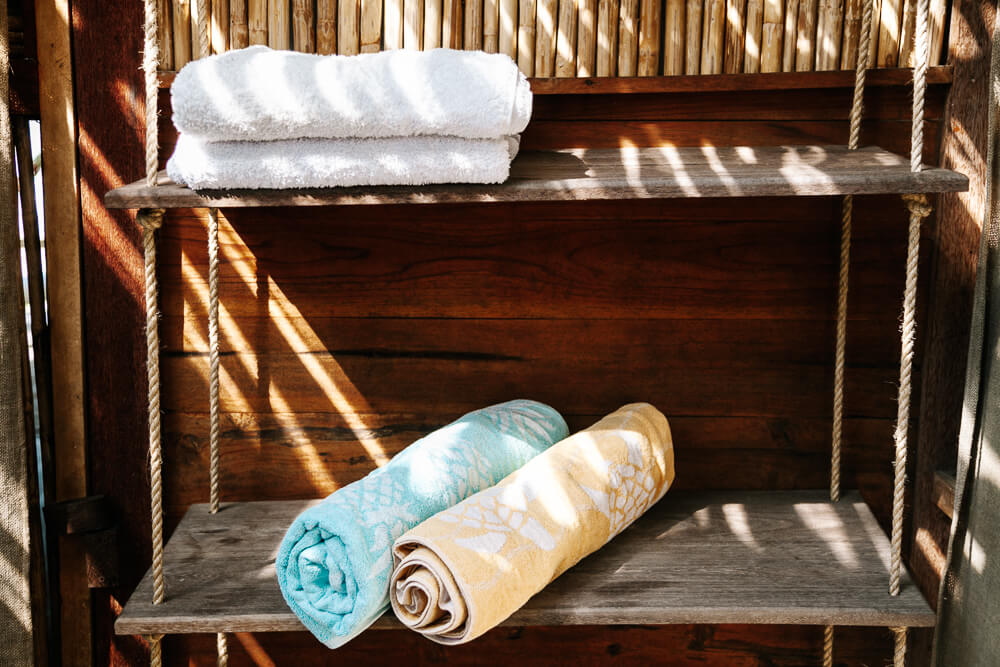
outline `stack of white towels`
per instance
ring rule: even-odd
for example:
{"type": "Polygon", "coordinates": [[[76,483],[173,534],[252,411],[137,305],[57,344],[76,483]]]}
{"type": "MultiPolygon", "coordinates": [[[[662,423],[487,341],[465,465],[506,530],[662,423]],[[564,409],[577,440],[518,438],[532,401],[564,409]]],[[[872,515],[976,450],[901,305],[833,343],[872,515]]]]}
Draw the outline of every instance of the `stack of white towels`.
{"type": "Polygon", "coordinates": [[[312,188],[341,186],[418,185],[441,183],[501,183],[507,179],[520,135],[531,117],[532,97],[528,81],[506,55],[444,49],[425,51],[399,50],[353,56],[317,56],[256,46],[194,61],[183,68],[171,88],[173,121],[181,135],[166,168],[172,180],[196,190],[312,188]]]}

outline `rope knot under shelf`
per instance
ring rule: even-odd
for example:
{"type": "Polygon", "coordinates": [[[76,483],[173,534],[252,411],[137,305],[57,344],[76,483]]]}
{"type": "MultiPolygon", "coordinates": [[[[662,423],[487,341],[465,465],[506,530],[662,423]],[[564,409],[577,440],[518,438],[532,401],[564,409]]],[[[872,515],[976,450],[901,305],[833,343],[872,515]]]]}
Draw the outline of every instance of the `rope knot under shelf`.
{"type": "Polygon", "coordinates": [[[901,196],[911,214],[922,220],[930,215],[933,210],[933,208],[926,194],[903,194],[901,196]]]}
{"type": "Polygon", "coordinates": [[[144,230],[153,231],[159,229],[162,225],[165,214],[165,209],[159,208],[153,209],[140,209],[137,215],[137,222],[141,225],[144,230]]]}

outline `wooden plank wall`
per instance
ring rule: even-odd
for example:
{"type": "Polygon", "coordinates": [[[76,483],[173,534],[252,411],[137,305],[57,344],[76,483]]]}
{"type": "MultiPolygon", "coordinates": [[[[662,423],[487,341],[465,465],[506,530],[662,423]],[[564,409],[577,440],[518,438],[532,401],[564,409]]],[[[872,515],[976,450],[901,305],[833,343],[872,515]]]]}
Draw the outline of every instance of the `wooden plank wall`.
{"type": "MultiPolygon", "coordinates": [[[[230,501],[322,496],[357,478],[416,438],[468,410],[520,395],[556,405],[578,429],[629,400],[651,400],[671,417],[677,445],[678,488],[823,488],[827,483],[839,202],[831,198],[665,201],[225,211],[222,224],[223,496],[230,501]]],[[[558,146],[707,145],[843,142],[851,89],[842,88],[627,95],[538,95],[524,149],[558,146]]],[[[382,663],[397,653],[462,664],[508,655],[538,665],[555,655],[687,660],[692,664],[731,664],[736,659],[775,665],[817,662],[822,638],[818,628],[699,627],[502,629],[467,647],[446,650],[402,633],[369,636],[332,655],[308,635],[241,636],[232,642],[233,664],[323,663],[346,658],[382,663]]],[[[897,196],[856,201],[848,351],[845,485],[861,489],[883,523],[887,522],[906,214],[897,196]]],[[[202,211],[172,212],[161,233],[161,256],[166,505],[171,526],[189,504],[207,499],[206,226],[202,211]]],[[[863,141],[905,152],[909,140],[908,91],[904,84],[872,87],[863,141]]],[[[878,664],[889,656],[889,633],[883,629],[848,629],[838,635],[838,664],[878,664]]],[[[211,637],[167,638],[167,657],[172,664],[211,664],[211,637]]],[[[927,159],[933,163],[946,86],[933,86],[928,111],[927,159]]],[[[160,131],[165,156],[174,139],[166,107],[160,131]]],[[[925,268],[933,246],[924,244],[925,268]]]]}
{"type": "MultiPolygon", "coordinates": [[[[398,48],[427,49],[441,47],[480,49],[513,57],[527,76],[549,77],[598,76],[641,76],[853,69],[856,61],[862,0],[603,0],[466,0],[361,0],[212,0],[210,9],[212,53],[259,44],[298,51],[349,55],[398,48]]],[[[872,63],[879,67],[912,66],[915,0],[874,0],[876,19],[871,33],[872,63]]],[[[177,70],[198,55],[195,0],[160,0],[160,69],[177,70]]],[[[940,63],[948,0],[931,0],[931,64],[940,63]]]]}

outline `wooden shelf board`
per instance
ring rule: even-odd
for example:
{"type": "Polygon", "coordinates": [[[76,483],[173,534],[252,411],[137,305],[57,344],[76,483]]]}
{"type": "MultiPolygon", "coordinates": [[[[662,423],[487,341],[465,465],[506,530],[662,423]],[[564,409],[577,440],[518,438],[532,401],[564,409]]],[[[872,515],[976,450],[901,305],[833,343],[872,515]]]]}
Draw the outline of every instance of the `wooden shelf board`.
{"type": "Polygon", "coordinates": [[[408,204],[674,198],[786,196],[816,196],[965,191],[969,185],[966,176],[931,166],[916,174],[910,171],[907,159],[875,147],[850,152],[843,146],[765,147],[703,147],[619,149],[577,149],[523,152],[512,164],[510,180],[500,185],[453,184],[418,187],[389,186],[292,190],[194,191],[171,182],[163,172],[157,187],[149,189],[142,180],[107,192],[104,199],[107,208],[172,208],[408,204]]]}
{"type": "MultiPolygon", "coordinates": [[[[822,491],[671,493],[619,537],[560,577],[507,621],[507,625],[729,623],[752,624],[814,624],[886,626],[933,626],[936,617],[907,575],[898,598],[888,595],[889,543],[867,506],[855,492],[833,505],[822,491]]],[[[304,630],[285,604],[274,577],[274,561],[280,540],[293,518],[313,501],[229,503],[216,515],[208,515],[207,505],[192,506],[167,544],[165,554],[166,601],[157,607],[151,604],[152,579],[148,572],[115,623],[118,634],[284,631],[304,630]]],[[[401,628],[390,612],[374,625],[380,628],[401,628]]]]}

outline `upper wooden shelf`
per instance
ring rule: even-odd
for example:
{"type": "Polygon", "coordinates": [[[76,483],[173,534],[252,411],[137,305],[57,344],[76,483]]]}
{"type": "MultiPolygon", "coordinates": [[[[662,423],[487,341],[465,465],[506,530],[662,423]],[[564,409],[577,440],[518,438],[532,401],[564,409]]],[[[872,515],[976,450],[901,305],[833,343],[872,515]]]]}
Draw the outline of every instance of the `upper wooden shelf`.
{"type": "MultiPolygon", "coordinates": [[[[936,618],[909,577],[904,575],[900,596],[888,595],[889,543],[866,504],[854,493],[833,504],[822,491],[759,492],[670,493],[624,533],[557,579],[505,623],[509,625],[734,623],[896,626],[932,626],[936,618]]],[[[115,623],[118,634],[297,631],[305,629],[283,601],[275,579],[274,562],[281,538],[295,516],[313,501],[230,503],[213,516],[204,504],[191,507],[165,548],[166,600],[158,606],[151,605],[152,579],[148,572],[115,623]]],[[[402,628],[390,612],[375,627],[402,628]]]]}
{"type": "Polygon", "coordinates": [[[389,186],[292,190],[195,191],[174,184],[161,172],[159,186],[149,189],[142,180],[106,193],[104,202],[108,208],[170,208],[412,204],[716,197],[807,196],[965,191],[969,185],[966,176],[931,166],[918,173],[911,172],[906,159],[876,147],[850,151],[842,146],[800,146],[796,147],[730,147],[607,149],[576,149],[524,152],[514,160],[509,181],[500,185],[453,184],[418,187],[389,186]]]}

